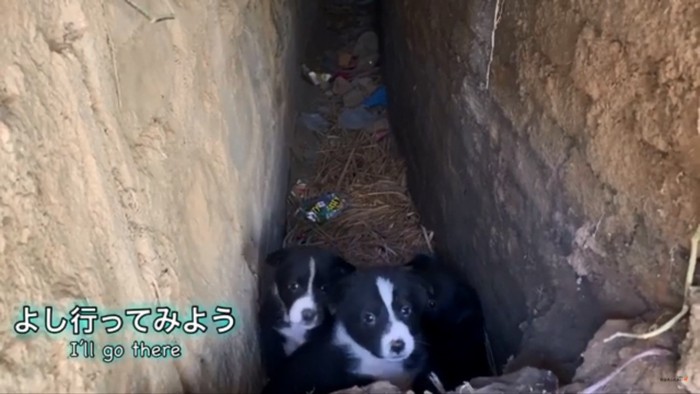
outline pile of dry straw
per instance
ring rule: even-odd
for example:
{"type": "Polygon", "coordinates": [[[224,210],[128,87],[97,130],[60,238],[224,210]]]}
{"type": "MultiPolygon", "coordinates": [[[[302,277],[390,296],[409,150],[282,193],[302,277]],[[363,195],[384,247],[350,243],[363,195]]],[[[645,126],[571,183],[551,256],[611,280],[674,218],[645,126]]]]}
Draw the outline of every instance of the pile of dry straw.
{"type": "Polygon", "coordinates": [[[407,192],[404,162],[397,153],[388,130],[374,129],[351,131],[340,129],[336,126],[331,128],[325,136],[315,164],[316,174],[314,179],[306,181],[307,195],[312,197],[328,192],[336,192],[345,199],[345,207],[339,215],[320,225],[312,222],[296,213],[300,201],[291,196],[287,234],[285,245],[305,244],[312,245],[321,245],[335,249],[358,265],[397,264],[407,260],[415,253],[432,250],[432,234],[420,225],[419,217],[407,192]]]}

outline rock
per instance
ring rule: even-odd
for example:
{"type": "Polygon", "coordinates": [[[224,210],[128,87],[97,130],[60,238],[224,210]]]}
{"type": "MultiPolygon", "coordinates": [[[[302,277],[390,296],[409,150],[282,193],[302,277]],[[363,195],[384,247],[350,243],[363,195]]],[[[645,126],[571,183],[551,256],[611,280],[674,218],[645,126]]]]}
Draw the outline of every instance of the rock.
{"type": "Polygon", "coordinates": [[[558,386],[558,379],[551,371],[539,369],[531,367],[526,367],[512,373],[495,377],[480,377],[472,379],[469,383],[456,389],[453,393],[459,393],[464,392],[489,394],[498,393],[508,394],[517,393],[553,393],[557,392],[558,386]],[[467,391],[471,387],[474,391],[467,391]]]}
{"type": "Polygon", "coordinates": [[[364,70],[372,68],[378,63],[379,57],[379,53],[378,38],[376,33],[370,31],[362,34],[358,39],[355,45],[353,52],[357,59],[355,68],[358,70],[364,70]]]}
{"type": "Polygon", "coordinates": [[[363,72],[371,70],[378,66],[379,59],[379,55],[366,56],[358,59],[354,68],[356,72],[363,72]]]}
{"type": "Polygon", "coordinates": [[[358,89],[352,89],[343,95],[343,102],[344,106],[349,108],[356,107],[362,103],[366,97],[365,93],[358,89]]]}
{"type": "MultiPolygon", "coordinates": [[[[608,320],[600,328],[589,342],[585,351],[582,355],[584,361],[576,371],[572,384],[562,388],[562,392],[571,393],[581,391],[581,387],[588,387],[597,383],[609,376],[617,368],[635,356],[654,347],[664,349],[675,348],[674,344],[677,333],[672,331],[647,340],[637,340],[625,338],[618,338],[605,344],[604,340],[617,332],[647,332],[650,328],[649,324],[633,322],[622,320],[608,320]]],[[[630,364],[617,374],[604,386],[600,390],[607,392],[625,392],[631,390],[635,392],[649,392],[682,393],[676,381],[676,376],[672,358],[661,356],[650,356],[638,360],[630,364]]]]}
{"type": "Polygon", "coordinates": [[[379,86],[372,77],[359,77],[353,81],[353,86],[357,87],[367,94],[374,92],[379,86]]]}
{"type": "Polygon", "coordinates": [[[377,34],[371,31],[369,31],[362,34],[357,40],[353,50],[353,53],[356,57],[361,58],[376,56],[379,51],[379,46],[377,34]]]}
{"type": "Polygon", "coordinates": [[[337,76],[339,77],[336,77],[333,83],[333,93],[340,96],[344,95],[349,92],[352,88],[352,84],[346,79],[341,76],[337,76]]]}

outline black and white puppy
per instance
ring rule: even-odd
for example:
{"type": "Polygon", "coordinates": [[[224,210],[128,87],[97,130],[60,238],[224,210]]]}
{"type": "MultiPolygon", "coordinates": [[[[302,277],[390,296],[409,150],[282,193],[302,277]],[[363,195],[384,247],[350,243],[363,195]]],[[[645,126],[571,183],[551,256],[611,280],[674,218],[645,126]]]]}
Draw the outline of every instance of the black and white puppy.
{"type": "Polygon", "coordinates": [[[263,365],[269,377],[273,375],[275,371],[297,348],[333,325],[327,309],[327,292],[338,280],[355,271],[355,267],[333,252],[322,248],[307,246],[298,246],[280,249],[267,256],[266,263],[273,268],[272,282],[267,288],[262,306],[259,311],[260,341],[263,365]]]}
{"type": "MultiPolygon", "coordinates": [[[[435,373],[446,389],[450,390],[477,376],[491,376],[492,374],[486,342],[481,304],[475,290],[466,283],[459,280],[460,275],[452,269],[439,257],[419,254],[405,265],[409,270],[423,279],[428,291],[428,305],[423,316],[422,328],[429,350],[428,370],[425,371],[424,377],[431,371],[435,373]]],[[[431,389],[430,387],[420,389],[431,389]]]]}
{"type": "Polygon", "coordinates": [[[333,327],[320,338],[308,342],[294,353],[263,390],[263,394],[292,394],[312,392],[316,394],[328,393],[357,385],[361,386],[380,380],[387,380],[404,389],[409,389],[415,378],[423,369],[427,356],[421,337],[420,316],[427,302],[427,291],[411,273],[404,269],[387,267],[359,270],[342,280],[333,291],[330,305],[335,315],[333,327]]]}

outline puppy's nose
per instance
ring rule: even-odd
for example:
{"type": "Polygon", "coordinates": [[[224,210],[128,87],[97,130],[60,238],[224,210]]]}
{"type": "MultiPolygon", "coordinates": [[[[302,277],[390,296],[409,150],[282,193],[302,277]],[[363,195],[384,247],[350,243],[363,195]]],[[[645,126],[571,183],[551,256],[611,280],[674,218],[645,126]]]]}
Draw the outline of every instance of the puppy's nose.
{"type": "Polygon", "coordinates": [[[402,352],[405,348],[405,343],[403,340],[399,339],[397,340],[392,340],[390,344],[390,348],[391,352],[398,354],[402,352]]]}
{"type": "Polygon", "coordinates": [[[309,323],[313,322],[317,315],[317,314],[316,310],[310,309],[304,309],[301,314],[304,322],[309,323]]]}

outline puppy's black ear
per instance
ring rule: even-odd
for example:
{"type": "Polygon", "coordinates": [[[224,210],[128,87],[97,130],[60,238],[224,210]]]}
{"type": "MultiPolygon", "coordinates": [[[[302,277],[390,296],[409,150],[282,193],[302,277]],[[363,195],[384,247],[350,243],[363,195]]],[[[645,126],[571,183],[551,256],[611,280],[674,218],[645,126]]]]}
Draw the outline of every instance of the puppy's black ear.
{"type": "Polygon", "coordinates": [[[346,284],[345,276],[334,283],[329,286],[329,290],[327,292],[327,307],[331,315],[336,315],[337,308],[342,299],[346,284]]]}
{"type": "Polygon", "coordinates": [[[473,313],[482,314],[482,307],[478,295],[474,289],[470,287],[464,286],[460,286],[456,288],[455,293],[453,300],[454,304],[463,310],[472,311],[473,313]]]}
{"type": "Polygon", "coordinates": [[[434,296],[434,290],[430,282],[415,274],[410,274],[412,303],[421,313],[427,309],[430,306],[434,296]]]}
{"type": "Polygon", "coordinates": [[[343,258],[339,256],[335,256],[334,261],[334,266],[335,272],[339,277],[343,277],[352,273],[356,271],[356,267],[348,262],[343,258]]]}
{"type": "Polygon", "coordinates": [[[433,262],[434,258],[426,254],[418,254],[413,257],[413,259],[406,263],[404,266],[409,268],[413,270],[423,270],[429,268],[433,262]]]}
{"type": "Polygon", "coordinates": [[[266,263],[272,266],[276,266],[277,265],[286,259],[289,253],[288,249],[283,248],[275,251],[267,255],[268,256],[264,259],[266,263]]]}

